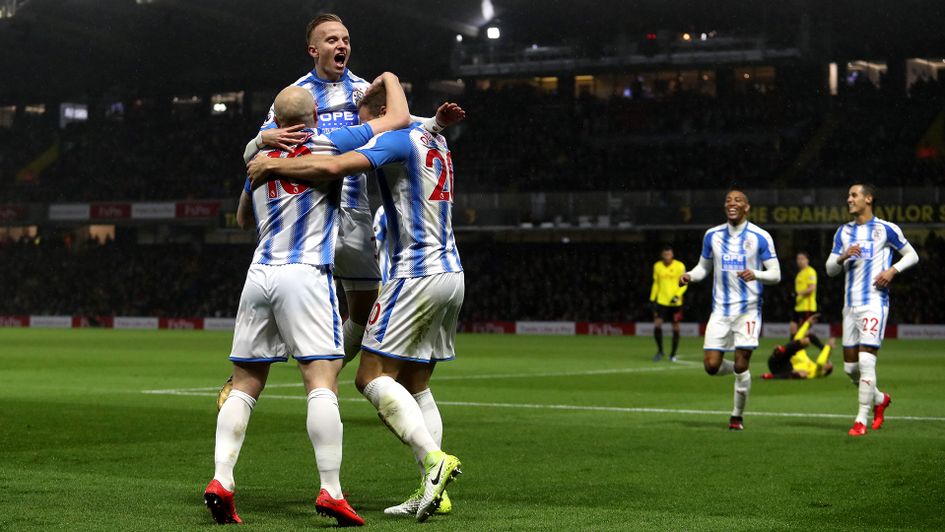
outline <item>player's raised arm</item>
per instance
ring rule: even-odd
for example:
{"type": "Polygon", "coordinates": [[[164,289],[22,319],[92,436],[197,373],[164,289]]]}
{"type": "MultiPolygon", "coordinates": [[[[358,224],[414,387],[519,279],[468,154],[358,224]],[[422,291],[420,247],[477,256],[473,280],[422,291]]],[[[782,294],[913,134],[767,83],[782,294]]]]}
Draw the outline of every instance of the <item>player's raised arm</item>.
{"type": "Polygon", "coordinates": [[[247,169],[253,190],[267,181],[269,174],[274,173],[284,177],[316,183],[323,183],[359,173],[372,169],[371,162],[362,154],[352,151],[336,156],[327,156],[315,155],[293,158],[273,158],[263,157],[255,158],[248,164],[247,169]]]}
{"type": "Polygon", "coordinates": [[[264,129],[253,139],[248,142],[244,150],[243,158],[244,162],[248,162],[261,150],[267,146],[281,150],[290,151],[292,147],[304,141],[308,135],[300,130],[306,126],[299,124],[282,128],[275,127],[264,129]]]}
{"type": "Polygon", "coordinates": [[[438,134],[447,128],[461,121],[465,118],[465,110],[457,104],[452,102],[446,102],[438,107],[434,117],[425,118],[411,115],[411,122],[420,122],[423,128],[432,133],[438,134]]]}
{"type": "Polygon", "coordinates": [[[403,128],[410,124],[411,119],[405,94],[397,76],[389,72],[385,72],[376,79],[365,95],[361,106],[370,106],[373,92],[378,90],[382,87],[385,94],[385,109],[368,109],[371,117],[367,122],[375,135],[388,131],[403,128]]]}

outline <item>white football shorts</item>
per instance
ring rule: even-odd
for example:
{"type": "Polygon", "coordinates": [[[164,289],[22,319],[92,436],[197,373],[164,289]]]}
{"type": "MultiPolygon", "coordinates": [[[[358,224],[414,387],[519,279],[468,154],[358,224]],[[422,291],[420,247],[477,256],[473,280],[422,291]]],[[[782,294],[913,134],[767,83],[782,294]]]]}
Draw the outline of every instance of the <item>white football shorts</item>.
{"type": "Polygon", "coordinates": [[[880,348],[883,340],[888,316],[889,307],[880,303],[875,304],[847,307],[842,310],[842,343],[845,348],[856,347],[862,345],[871,347],[880,348]]]}
{"type": "Polygon", "coordinates": [[[762,317],[759,309],[735,315],[725,316],[718,312],[712,312],[705,331],[704,344],[704,350],[732,351],[736,349],[754,350],[758,347],[762,322],[762,317]]]}
{"type": "Polygon", "coordinates": [[[463,272],[449,272],[414,278],[392,278],[384,285],[372,311],[363,339],[362,350],[382,356],[416,362],[426,363],[450,360],[455,357],[455,340],[458,318],[463,303],[465,286],[463,272]]]}
{"type": "Polygon", "coordinates": [[[343,359],[342,324],[330,267],[296,264],[274,266],[253,264],[249,269],[239,303],[230,360],[234,362],[283,362],[290,356],[300,361],[343,359]]]}
{"type": "Polygon", "coordinates": [[[358,291],[377,290],[381,279],[380,270],[378,264],[373,227],[373,216],[371,211],[341,207],[340,212],[340,221],[335,250],[335,263],[334,274],[337,279],[341,280],[343,288],[347,291],[351,290],[358,291]]]}

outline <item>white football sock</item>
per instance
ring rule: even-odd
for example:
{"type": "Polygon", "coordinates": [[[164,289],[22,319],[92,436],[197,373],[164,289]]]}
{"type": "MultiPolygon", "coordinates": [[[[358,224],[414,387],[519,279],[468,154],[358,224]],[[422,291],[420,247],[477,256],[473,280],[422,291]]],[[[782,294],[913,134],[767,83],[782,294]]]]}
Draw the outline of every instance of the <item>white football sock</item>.
{"type": "Polygon", "coordinates": [[[309,393],[307,400],[308,405],[306,426],[315,454],[321,488],[327,490],[331,497],[338,499],[343,497],[340,481],[340,472],[342,457],[343,425],[341,421],[337,398],[331,390],[324,388],[316,388],[309,393]]]}
{"type": "MultiPolygon", "coordinates": [[[[428,431],[434,442],[438,447],[442,447],[442,438],[443,428],[442,419],[436,403],[430,389],[429,388],[413,395],[423,415],[424,421],[428,431]]],[[[418,462],[422,473],[425,469],[422,460],[418,462]]]]}
{"type": "Polygon", "coordinates": [[[860,376],[859,362],[848,362],[844,361],[844,372],[850,377],[851,381],[854,385],[858,385],[860,376]]]}
{"type": "Polygon", "coordinates": [[[874,402],[874,397],[876,390],[876,356],[867,352],[859,352],[859,361],[860,377],[858,389],[859,410],[855,421],[866,424],[869,414],[874,402]]]}
{"type": "Polygon", "coordinates": [[[751,385],[751,375],[749,369],[741,373],[735,373],[734,396],[734,406],[731,416],[742,417],[747,399],[750,393],[751,385]]]}
{"type": "Polygon", "coordinates": [[[734,373],[734,362],[727,360],[723,360],[720,367],[715,376],[721,376],[728,375],[734,373]]]}
{"type": "Polygon", "coordinates": [[[875,406],[883,403],[885,396],[884,392],[878,389],[878,387],[874,387],[874,396],[873,401],[875,406]]]}
{"type": "Polygon", "coordinates": [[[235,487],[233,472],[243,442],[250,417],[256,402],[254,398],[247,394],[238,390],[232,390],[218,413],[215,442],[215,451],[214,455],[215,467],[214,479],[218,481],[227,491],[233,491],[235,487]]]}
{"type": "Polygon", "coordinates": [[[371,381],[365,388],[363,393],[376,408],[381,418],[387,425],[403,442],[411,447],[417,460],[422,462],[429,452],[440,450],[427,429],[422,411],[416,401],[406,389],[389,376],[381,376],[371,381]]]}
{"type": "Polygon", "coordinates": [[[356,357],[360,351],[362,343],[365,325],[357,324],[350,318],[343,324],[343,336],[344,364],[346,364],[356,357]]]}

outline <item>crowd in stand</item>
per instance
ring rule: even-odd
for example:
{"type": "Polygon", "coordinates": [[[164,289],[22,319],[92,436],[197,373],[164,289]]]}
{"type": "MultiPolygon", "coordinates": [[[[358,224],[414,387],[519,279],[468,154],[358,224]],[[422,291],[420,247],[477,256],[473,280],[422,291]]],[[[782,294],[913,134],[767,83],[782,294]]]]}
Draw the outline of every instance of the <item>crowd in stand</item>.
{"type": "MultiPolygon", "coordinates": [[[[464,191],[636,190],[645,189],[720,188],[733,181],[756,187],[844,186],[852,174],[882,186],[940,184],[945,171],[941,156],[917,157],[917,145],[945,104],[945,82],[925,82],[913,87],[910,96],[893,96],[866,84],[847,89],[841,96],[830,98],[773,91],[717,98],[681,92],[668,99],[625,98],[620,94],[604,100],[583,94],[569,100],[525,85],[495,90],[470,90],[458,99],[468,111],[468,121],[448,132],[458,175],[464,191]]],[[[192,113],[180,117],[173,113],[142,109],[123,117],[70,125],[61,131],[47,120],[23,120],[12,129],[0,128],[0,194],[19,201],[149,200],[229,197],[237,193],[245,175],[241,155],[245,142],[254,135],[260,117],[237,114],[219,115],[192,113]],[[41,153],[58,142],[59,159],[36,176],[25,176],[19,171],[41,153]]]]}
{"type": "Polygon", "coordinates": [[[945,105],[945,82],[916,86],[909,97],[894,97],[869,85],[856,87],[833,99],[772,92],[723,100],[695,94],[678,94],[669,101],[627,99],[618,96],[605,100],[583,97],[570,102],[525,86],[468,94],[464,103],[469,110],[467,125],[453,145],[455,165],[467,189],[519,191],[546,190],[624,190],[696,188],[720,188],[731,182],[748,183],[751,188],[845,186],[853,174],[882,186],[924,185],[941,183],[945,170],[941,153],[924,159],[917,157],[917,146],[945,105]]]}
{"type": "MultiPolygon", "coordinates": [[[[167,244],[141,246],[128,241],[68,243],[61,238],[0,241],[0,262],[7,265],[0,288],[0,315],[80,315],[91,316],[136,315],[173,317],[234,316],[252,251],[252,245],[167,244]]],[[[658,259],[659,243],[520,243],[464,242],[460,235],[459,243],[467,286],[461,320],[497,320],[644,321],[651,318],[647,304],[652,280],[652,264],[658,259]]],[[[932,233],[923,241],[913,242],[922,258],[918,266],[895,279],[892,289],[890,323],[945,323],[945,309],[937,298],[929,296],[929,287],[945,286],[945,271],[938,266],[945,261],[945,240],[932,233]]],[[[788,321],[793,308],[793,278],[796,268],[792,251],[781,249],[782,283],[765,289],[764,317],[766,321],[788,321]]],[[[817,297],[827,321],[840,322],[843,288],[841,278],[828,278],[822,271],[826,253],[812,253],[811,264],[821,272],[817,297]]],[[[710,310],[710,282],[692,285],[684,298],[686,321],[706,321],[710,310]]],[[[676,243],[677,257],[691,269],[698,254],[697,236],[676,243]]]]}

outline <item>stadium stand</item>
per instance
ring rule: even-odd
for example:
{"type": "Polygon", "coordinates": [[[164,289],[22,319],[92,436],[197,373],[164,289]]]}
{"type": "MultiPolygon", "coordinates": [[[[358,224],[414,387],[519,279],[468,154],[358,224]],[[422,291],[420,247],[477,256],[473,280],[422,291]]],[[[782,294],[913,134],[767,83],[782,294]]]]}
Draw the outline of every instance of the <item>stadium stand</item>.
{"type": "MultiPolygon", "coordinates": [[[[945,103],[945,83],[930,81],[915,86],[910,97],[895,97],[870,86],[855,85],[834,99],[774,92],[718,98],[680,92],[665,100],[616,97],[601,100],[584,94],[569,101],[525,85],[496,90],[470,90],[460,99],[468,111],[468,122],[451,133],[454,158],[464,192],[560,191],[718,188],[734,180],[754,187],[843,187],[852,176],[884,186],[919,186],[939,183],[945,169],[940,159],[917,157],[917,145],[945,103]]],[[[36,202],[110,200],[214,199],[235,196],[243,179],[242,147],[253,134],[259,118],[235,114],[168,114],[153,108],[126,114],[121,121],[104,119],[66,126],[62,131],[42,120],[21,121],[11,129],[0,129],[0,192],[19,201],[36,202]],[[36,176],[22,174],[22,167],[56,144],[59,158],[36,176]]]]}
{"type": "MultiPolygon", "coordinates": [[[[0,288],[0,315],[39,314],[51,315],[192,317],[197,316],[233,317],[253,247],[248,245],[188,244],[139,245],[122,240],[78,243],[59,238],[0,240],[0,259],[6,264],[31,264],[31,268],[9,269],[0,288]]],[[[461,234],[457,237],[467,275],[467,296],[461,319],[473,321],[507,320],[646,321],[650,316],[647,303],[651,282],[651,266],[658,254],[659,243],[530,243],[464,242],[461,234]]],[[[935,266],[945,260],[945,240],[931,232],[925,241],[916,243],[922,257],[917,275],[901,277],[893,289],[898,305],[892,306],[890,323],[945,323],[945,310],[926,296],[923,287],[945,285],[945,272],[935,266]]],[[[792,299],[787,282],[765,292],[765,316],[768,321],[789,321],[792,299]]],[[[842,292],[841,280],[821,275],[818,295],[823,313],[839,320],[842,292]]],[[[703,321],[709,316],[708,287],[695,286],[686,294],[686,320],[703,321]]],[[[698,247],[680,244],[676,255],[688,265],[693,265],[698,247]]],[[[782,267],[793,277],[793,255],[786,249],[782,253],[782,267]]],[[[822,270],[823,253],[812,252],[812,265],[822,270]]]]}

